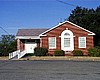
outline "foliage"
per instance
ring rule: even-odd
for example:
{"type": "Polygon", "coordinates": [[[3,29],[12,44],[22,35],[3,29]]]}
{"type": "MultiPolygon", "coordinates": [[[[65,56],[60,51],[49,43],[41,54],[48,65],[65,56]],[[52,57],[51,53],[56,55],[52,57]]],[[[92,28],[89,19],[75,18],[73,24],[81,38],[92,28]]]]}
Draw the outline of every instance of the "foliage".
{"type": "Polygon", "coordinates": [[[72,52],[74,56],[83,56],[83,52],[80,50],[73,50],[72,52]]]}
{"type": "Polygon", "coordinates": [[[72,11],[72,12],[69,17],[68,20],[82,27],[91,31],[95,33],[97,35],[93,36],[96,38],[94,38],[95,46],[100,46],[100,6],[95,9],[91,8],[93,9],[83,8],[78,6],[73,10],[72,11]]]}
{"type": "Polygon", "coordinates": [[[1,36],[0,45],[0,52],[1,52],[3,56],[8,56],[9,54],[10,53],[16,50],[16,46],[15,37],[14,35],[3,35],[1,36]]]}
{"type": "Polygon", "coordinates": [[[100,57],[100,47],[96,47],[94,48],[89,48],[88,50],[89,56],[96,57],[100,57]]]}
{"type": "Polygon", "coordinates": [[[37,47],[34,49],[34,55],[37,56],[46,56],[46,55],[48,51],[48,49],[47,48],[37,47]]]}
{"type": "Polygon", "coordinates": [[[54,53],[55,56],[64,56],[65,55],[63,50],[55,50],[54,53]]]}

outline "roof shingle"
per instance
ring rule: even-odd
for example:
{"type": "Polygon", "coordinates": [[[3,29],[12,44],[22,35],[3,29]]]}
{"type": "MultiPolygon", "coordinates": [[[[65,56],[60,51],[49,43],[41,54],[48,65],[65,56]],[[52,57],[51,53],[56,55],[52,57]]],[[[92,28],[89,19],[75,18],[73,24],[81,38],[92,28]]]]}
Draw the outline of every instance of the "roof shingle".
{"type": "Polygon", "coordinates": [[[45,28],[39,28],[37,29],[19,29],[16,36],[38,36],[45,31],[49,29],[45,28]]]}

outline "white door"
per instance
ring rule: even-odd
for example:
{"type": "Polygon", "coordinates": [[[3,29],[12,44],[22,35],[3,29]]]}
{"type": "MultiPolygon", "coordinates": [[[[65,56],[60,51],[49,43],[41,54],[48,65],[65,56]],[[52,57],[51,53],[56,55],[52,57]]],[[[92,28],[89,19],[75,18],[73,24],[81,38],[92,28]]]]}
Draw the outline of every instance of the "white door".
{"type": "Polygon", "coordinates": [[[74,49],[74,40],[72,31],[68,30],[64,30],[61,34],[61,49],[65,51],[73,51],[74,49]]]}
{"type": "Polygon", "coordinates": [[[30,44],[28,41],[26,44],[25,42],[25,47],[26,53],[34,53],[34,48],[38,45],[35,43],[30,42],[30,44]]]}

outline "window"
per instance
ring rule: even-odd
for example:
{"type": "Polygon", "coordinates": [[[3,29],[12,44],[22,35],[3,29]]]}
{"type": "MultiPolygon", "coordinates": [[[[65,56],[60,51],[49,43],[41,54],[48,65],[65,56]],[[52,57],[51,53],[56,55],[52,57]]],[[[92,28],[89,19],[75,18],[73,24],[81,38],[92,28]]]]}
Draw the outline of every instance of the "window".
{"type": "Polygon", "coordinates": [[[70,34],[69,33],[65,33],[64,36],[70,36],[70,34]]]}
{"type": "Polygon", "coordinates": [[[56,48],[56,37],[49,37],[49,48],[52,48],[50,49],[55,48],[56,48]]]}
{"type": "Polygon", "coordinates": [[[64,38],[64,47],[70,47],[70,38],[64,38]]]}
{"type": "Polygon", "coordinates": [[[86,48],[86,37],[79,37],[79,48],[86,48]]]}
{"type": "Polygon", "coordinates": [[[74,50],[74,42],[73,35],[72,31],[68,30],[64,30],[61,34],[61,49],[65,51],[70,51],[74,50]]]}

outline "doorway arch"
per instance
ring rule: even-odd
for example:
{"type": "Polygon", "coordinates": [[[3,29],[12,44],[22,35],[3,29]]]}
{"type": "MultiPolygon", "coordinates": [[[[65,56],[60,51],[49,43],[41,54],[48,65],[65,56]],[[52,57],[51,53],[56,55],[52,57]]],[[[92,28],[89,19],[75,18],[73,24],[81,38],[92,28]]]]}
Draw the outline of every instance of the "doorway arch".
{"type": "Polygon", "coordinates": [[[72,31],[68,30],[64,30],[61,34],[61,49],[65,51],[73,51],[74,49],[74,40],[72,31]]]}

